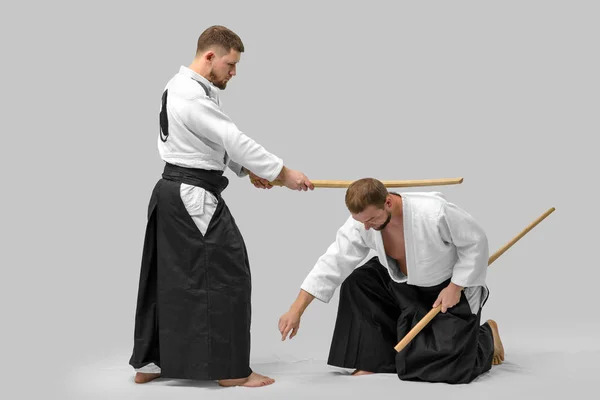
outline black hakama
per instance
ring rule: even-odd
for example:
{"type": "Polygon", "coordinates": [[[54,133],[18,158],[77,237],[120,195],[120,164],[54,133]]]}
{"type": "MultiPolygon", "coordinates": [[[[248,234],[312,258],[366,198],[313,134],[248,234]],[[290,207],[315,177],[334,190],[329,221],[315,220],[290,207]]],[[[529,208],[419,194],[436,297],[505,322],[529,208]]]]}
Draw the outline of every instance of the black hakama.
{"type": "Polygon", "coordinates": [[[249,366],[251,309],[251,276],[246,246],[234,219],[220,194],[229,183],[222,171],[210,171],[178,167],[167,163],[163,174],[153,190],[149,204],[148,218],[141,267],[135,322],[133,353],[129,363],[136,369],[153,362],[160,367],[162,377],[203,380],[233,379],[247,377],[252,372],[249,366]],[[205,234],[201,233],[186,210],[180,196],[180,183],[203,187],[217,196],[218,204],[205,234]]]}
{"type": "Polygon", "coordinates": [[[452,384],[468,383],[491,368],[494,347],[491,327],[486,323],[480,326],[481,306],[477,314],[473,314],[465,296],[462,292],[460,302],[445,313],[440,313],[426,325],[402,351],[398,352],[393,348],[431,309],[440,291],[448,285],[450,281],[431,287],[422,287],[394,282],[377,258],[373,258],[357,269],[343,282],[340,290],[339,307],[328,360],[328,364],[339,367],[356,369],[379,373],[396,373],[401,380],[440,382],[452,384]]]}

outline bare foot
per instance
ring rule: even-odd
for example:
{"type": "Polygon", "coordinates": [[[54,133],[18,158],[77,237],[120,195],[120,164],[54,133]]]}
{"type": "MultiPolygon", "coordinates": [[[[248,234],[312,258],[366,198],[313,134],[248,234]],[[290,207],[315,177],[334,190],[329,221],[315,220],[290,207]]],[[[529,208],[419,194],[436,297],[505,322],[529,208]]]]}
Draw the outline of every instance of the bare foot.
{"type": "Polygon", "coordinates": [[[161,373],[147,373],[137,372],[135,378],[135,382],[138,383],[146,383],[160,377],[161,373]]]}
{"type": "Polygon", "coordinates": [[[494,344],[494,351],[493,356],[492,365],[497,365],[501,364],[504,360],[504,348],[499,335],[498,325],[495,321],[491,319],[487,321],[492,331],[494,344]]]}
{"type": "Polygon", "coordinates": [[[260,387],[269,385],[275,382],[275,380],[271,378],[252,372],[249,376],[245,378],[235,379],[231,379],[219,380],[218,384],[225,387],[237,386],[252,387],[260,387]]]}
{"type": "Polygon", "coordinates": [[[357,376],[373,374],[373,372],[370,372],[356,369],[351,375],[353,376],[357,376]]]}

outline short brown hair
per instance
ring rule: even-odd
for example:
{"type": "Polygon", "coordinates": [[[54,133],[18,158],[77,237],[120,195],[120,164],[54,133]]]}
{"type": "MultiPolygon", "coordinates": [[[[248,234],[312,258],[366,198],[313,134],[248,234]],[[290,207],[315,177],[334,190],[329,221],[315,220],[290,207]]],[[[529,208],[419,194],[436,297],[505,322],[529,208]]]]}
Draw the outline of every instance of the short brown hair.
{"type": "Polygon", "coordinates": [[[244,52],[244,46],[239,36],[228,28],[219,25],[215,25],[206,29],[198,38],[196,56],[207,50],[212,46],[218,46],[224,49],[228,54],[233,49],[239,52],[244,52]]]}
{"type": "Polygon", "coordinates": [[[385,201],[389,193],[384,184],[379,180],[372,178],[362,178],[351,183],[346,191],[345,200],[346,205],[350,212],[354,214],[362,212],[367,206],[372,205],[376,206],[378,208],[384,208],[385,201]]]}

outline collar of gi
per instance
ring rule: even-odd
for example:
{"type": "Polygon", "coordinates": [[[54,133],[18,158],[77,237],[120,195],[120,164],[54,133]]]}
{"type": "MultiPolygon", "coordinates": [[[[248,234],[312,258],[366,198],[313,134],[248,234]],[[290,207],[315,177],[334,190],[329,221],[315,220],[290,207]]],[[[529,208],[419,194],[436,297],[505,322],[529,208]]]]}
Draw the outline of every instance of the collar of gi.
{"type": "Polygon", "coordinates": [[[211,95],[214,96],[216,95],[217,88],[207,79],[206,78],[187,67],[183,66],[181,66],[179,72],[181,74],[189,77],[204,84],[207,88],[208,87],[211,95]]]}

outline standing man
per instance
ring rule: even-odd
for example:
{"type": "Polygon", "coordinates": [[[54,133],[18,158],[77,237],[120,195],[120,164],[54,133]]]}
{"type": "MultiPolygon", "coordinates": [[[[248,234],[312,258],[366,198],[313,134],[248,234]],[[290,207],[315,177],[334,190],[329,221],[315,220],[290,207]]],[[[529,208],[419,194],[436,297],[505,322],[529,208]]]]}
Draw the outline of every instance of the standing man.
{"type": "Polygon", "coordinates": [[[229,183],[223,172],[227,166],[239,177],[250,175],[251,180],[258,188],[272,188],[270,182],[277,180],[292,190],[313,190],[314,186],[304,174],[283,165],[283,161],[240,131],[220,107],[220,92],[236,74],[236,67],[245,48],[239,36],[224,26],[212,26],[205,30],[198,39],[196,56],[189,67],[182,66],[177,74],[168,82],[162,96],[158,150],[166,165],[161,178],[155,186],[150,198],[137,301],[133,352],[129,362],[136,370],[135,382],[144,383],[159,377],[218,381],[221,386],[262,386],[274,383],[273,379],[256,373],[250,368],[251,278],[248,256],[243,238],[221,194],[229,183]]]}
{"type": "Polygon", "coordinates": [[[374,373],[396,373],[400,379],[452,383],[468,383],[504,360],[504,351],[496,323],[492,319],[480,325],[481,310],[489,294],[485,282],[489,258],[488,243],[485,232],[471,215],[447,200],[439,192],[391,194],[379,180],[365,178],[352,183],[347,190],[345,201],[351,215],[337,233],[336,240],[319,259],[302,284],[300,293],[288,312],[280,318],[279,327],[283,339],[297,335],[301,316],[314,298],[329,303],[337,287],[341,285],[338,313],[328,361],[330,365],[355,369],[353,376],[374,373]],[[413,340],[405,349],[397,353],[393,347],[433,308],[440,305],[442,311],[413,340]],[[378,255],[357,268],[372,249],[378,255]]]}

